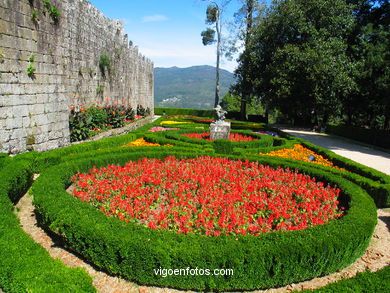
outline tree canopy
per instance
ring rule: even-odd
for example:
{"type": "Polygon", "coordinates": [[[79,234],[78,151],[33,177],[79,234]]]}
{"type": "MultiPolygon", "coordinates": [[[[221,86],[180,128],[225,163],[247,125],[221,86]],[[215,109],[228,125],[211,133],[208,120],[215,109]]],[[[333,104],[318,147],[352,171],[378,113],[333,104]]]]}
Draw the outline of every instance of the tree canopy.
{"type": "Polygon", "coordinates": [[[235,73],[238,81],[234,89],[247,89],[247,94],[260,100],[266,109],[278,109],[293,123],[307,124],[312,123],[327,123],[332,119],[356,125],[380,128],[390,128],[389,57],[390,52],[389,17],[389,1],[301,0],[276,0],[251,28],[245,48],[239,59],[239,66],[235,73]]]}

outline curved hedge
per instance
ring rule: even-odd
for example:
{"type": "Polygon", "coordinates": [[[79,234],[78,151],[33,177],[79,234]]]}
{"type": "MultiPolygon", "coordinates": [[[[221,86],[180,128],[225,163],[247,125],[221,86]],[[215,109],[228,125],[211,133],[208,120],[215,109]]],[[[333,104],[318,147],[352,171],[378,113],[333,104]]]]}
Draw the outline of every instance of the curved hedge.
{"type": "Polygon", "coordinates": [[[33,241],[20,227],[19,221],[13,211],[13,206],[28,189],[32,181],[32,167],[29,161],[22,161],[10,160],[8,165],[4,165],[4,168],[0,172],[0,244],[0,288],[6,292],[95,292],[96,290],[92,285],[92,280],[83,269],[72,269],[68,268],[58,260],[52,259],[48,253],[38,244],[33,241]]]}
{"type": "MultiPolygon", "coordinates": [[[[98,156],[85,157],[47,169],[33,185],[34,204],[42,224],[60,237],[66,246],[80,254],[97,266],[107,271],[144,284],[199,290],[246,290],[275,287],[331,273],[350,264],[365,251],[376,223],[376,210],[373,202],[366,192],[353,183],[337,175],[316,167],[295,164],[285,161],[284,166],[297,167],[302,171],[332,184],[337,184],[343,191],[350,207],[345,216],[326,225],[313,227],[303,231],[277,232],[269,233],[259,236],[213,237],[177,234],[172,232],[152,230],[132,224],[122,222],[115,218],[108,217],[88,204],[68,194],[65,190],[70,184],[70,177],[77,171],[83,172],[94,166],[100,167],[112,163],[120,164],[143,157],[163,158],[169,155],[174,155],[180,158],[195,157],[194,152],[161,149],[157,152],[127,152],[113,154],[107,151],[98,156]],[[154,275],[154,269],[161,268],[170,269],[190,268],[217,269],[234,269],[234,276],[169,276],[165,278],[154,275]]],[[[279,161],[272,158],[257,158],[266,165],[278,165],[279,161]]],[[[228,156],[232,159],[239,159],[235,156],[228,156]]]]}
{"type": "Polygon", "coordinates": [[[334,152],[313,144],[303,139],[295,137],[286,133],[280,132],[283,136],[289,139],[293,139],[304,146],[312,150],[333,162],[335,164],[339,167],[344,168],[350,172],[350,179],[363,188],[372,196],[378,208],[379,207],[390,207],[390,176],[370,167],[366,166],[344,157],[336,154],[334,152]]]}

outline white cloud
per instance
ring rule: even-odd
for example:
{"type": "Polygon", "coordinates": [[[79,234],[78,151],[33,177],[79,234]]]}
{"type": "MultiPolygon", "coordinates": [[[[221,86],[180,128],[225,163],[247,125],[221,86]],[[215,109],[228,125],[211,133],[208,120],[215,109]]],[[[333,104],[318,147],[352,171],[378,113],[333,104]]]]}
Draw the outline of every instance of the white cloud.
{"type": "Polygon", "coordinates": [[[156,15],[152,15],[143,17],[142,21],[143,23],[152,22],[156,22],[167,21],[169,18],[167,16],[159,14],[154,14],[156,15]]]}

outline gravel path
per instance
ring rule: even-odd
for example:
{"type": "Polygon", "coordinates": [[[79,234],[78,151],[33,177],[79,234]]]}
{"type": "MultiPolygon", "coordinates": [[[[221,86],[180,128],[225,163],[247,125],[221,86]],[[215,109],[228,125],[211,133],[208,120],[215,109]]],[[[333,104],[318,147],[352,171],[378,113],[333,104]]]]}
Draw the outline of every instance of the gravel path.
{"type": "Polygon", "coordinates": [[[357,162],[373,168],[390,175],[390,154],[382,151],[376,150],[362,144],[354,144],[352,141],[346,140],[340,137],[331,135],[302,130],[292,129],[280,129],[283,131],[290,134],[309,141],[317,145],[328,149],[337,154],[353,160],[357,162]]]}

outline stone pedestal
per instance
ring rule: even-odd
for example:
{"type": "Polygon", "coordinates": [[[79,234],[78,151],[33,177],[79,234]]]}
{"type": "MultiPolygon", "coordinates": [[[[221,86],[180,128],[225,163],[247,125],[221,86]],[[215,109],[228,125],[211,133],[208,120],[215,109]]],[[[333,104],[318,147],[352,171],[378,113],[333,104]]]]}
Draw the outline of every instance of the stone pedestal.
{"type": "Polygon", "coordinates": [[[222,121],[218,121],[210,124],[210,137],[212,140],[221,139],[229,139],[230,134],[231,124],[230,122],[222,121]]]}

